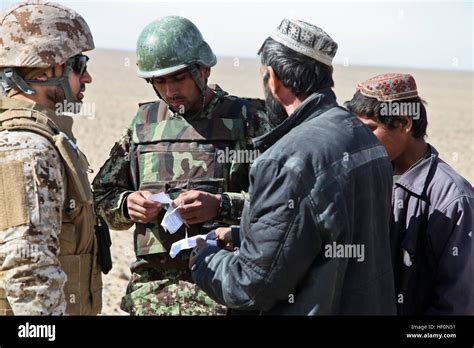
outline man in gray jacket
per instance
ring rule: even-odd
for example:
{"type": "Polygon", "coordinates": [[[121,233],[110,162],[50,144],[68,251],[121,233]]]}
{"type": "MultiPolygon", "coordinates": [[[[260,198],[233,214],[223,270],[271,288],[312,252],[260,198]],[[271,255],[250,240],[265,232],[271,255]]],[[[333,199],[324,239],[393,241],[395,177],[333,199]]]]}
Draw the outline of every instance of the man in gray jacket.
{"type": "Polygon", "coordinates": [[[240,247],[233,252],[205,245],[200,241],[190,261],[193,277],[197,284],[215,300],[231,308],[241,311],[257,311],[262,314],[327,315],[351,315],[396,314],[393,275],[390,257],[389,230],[390,201],[392,181],[390,164],[385,150],[372,133],[352,114],[338,106],[333,90],[332,61],[338,46],[327,33],[315,26],[301,21],[284,19],[279,26],[265,42],[260,50],[267,106],[277,127],[265,135],[254,140],[254,146],[264,153],[253,163],[250,173],[250,187],[244,206],[240,228],[240,247]]]}

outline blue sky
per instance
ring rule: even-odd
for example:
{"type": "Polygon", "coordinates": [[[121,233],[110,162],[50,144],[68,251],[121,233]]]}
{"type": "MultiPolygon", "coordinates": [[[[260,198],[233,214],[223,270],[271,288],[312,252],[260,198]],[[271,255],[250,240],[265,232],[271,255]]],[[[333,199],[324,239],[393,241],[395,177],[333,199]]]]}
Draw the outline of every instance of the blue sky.
{"type": "MultiPolygon", "coordinates": [[[[472,1],[398,1],[394,2],[380,1],[263,1],[159,1],[113,1],[59,0],[58,2],[73,8],[85,18],[91,27],[97,47],[134,50],[139,32],[150,22],[159,17],[173,14],[188,17],[198,26],[206,39],[217,55],[233,57],[255,57],[261,43],[284,17],[297,18],[320,26],[338,42],[339,48],[334,63],[355,65],[404,67],[455,70],[474,70],[473,27],[474,10],[472,1]]],[[[0,10],[20,1],[0,0],[0,10]]]]}

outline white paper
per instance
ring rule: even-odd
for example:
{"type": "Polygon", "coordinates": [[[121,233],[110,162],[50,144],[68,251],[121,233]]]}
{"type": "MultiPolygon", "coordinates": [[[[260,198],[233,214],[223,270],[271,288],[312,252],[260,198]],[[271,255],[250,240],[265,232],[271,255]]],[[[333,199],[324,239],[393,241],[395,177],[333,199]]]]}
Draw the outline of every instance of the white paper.
{"type": "Polygon", "coordinates": [[[207,235],[198,235],[182,239],[172,244],[169,255],[173,258],[176,257],[176,256],[180,251],[190,249],[195,247],[196,245],[196,240],[199,238],[205,239],[207,235]]]}
{"type": "Polygon", "coordinates": [[[147,198],[150,200],[152,200],[158,202],[162,204],[166,204],[171,205],[172,201],[173,202],[168,195],[163,192],[159,192],[161,193],[153,194],[147,198]]]}
{"type": "Polygon", "coordinates": [[[167,210],[160,225],[169,233],[172,234],[176,233],[183,224],[183,221],[177,209],[179,208],[172,208],[172,204],[173,200],[169,196],[163,192],[159,192],[148,197],[149,200],[155,201],[167,206],[167,210]]]}
{"type": "Polygon", "coordinates": [[[197,245],[196,241],[198,238],[205,239],[207,244],[212,245],[217,245],[217,241],[215,240],[207,240],[206,241],[206,236],[207,235],[203,234],[202,235],[198,235],[187,238],[182,239],[172,244],[169,255],[172,257],[170,258],[175,258],[177,254],[183,250],[185,250],[193,248],[197,245]]]}
{"type": "Polygon", "coordinates": [[[176,233],[183,224],[183,221],[179,213],[178,208],[174,208],[174,209],[170,206],[166,212],[161,223],[161,225],[168,233],[172,234],[176,233]]]}

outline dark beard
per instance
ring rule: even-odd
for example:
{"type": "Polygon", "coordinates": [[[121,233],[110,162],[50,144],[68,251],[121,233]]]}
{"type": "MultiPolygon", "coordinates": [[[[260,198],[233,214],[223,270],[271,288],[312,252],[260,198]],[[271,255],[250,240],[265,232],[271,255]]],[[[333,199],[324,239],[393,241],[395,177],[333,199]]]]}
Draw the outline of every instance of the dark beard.
{"type": "Polygon", "coordinates": [[[264,78],[264,90],[267,112],[270,121],[274,127],[278,126],[280,124],[288,118],[288,114],[281,104],[274,98],[268,87],[268,74],[264,78]]]}
{"type": "MultiPolygon", "coordinates": [[[[82,101],[78,101],[71,103],[66,100],[66,96],[64,91],[61,85],[57,85],[46,91],[46,96],[56,107],[56,114],[59,115],[65,112],[69,112],[75,114],[79,113],[82,107],[82,101]],[[58,108],[59,105],[59,110],[58,108]]],[[[84,89],[83,85],[81,85],[81,91],[84,89]]]]}

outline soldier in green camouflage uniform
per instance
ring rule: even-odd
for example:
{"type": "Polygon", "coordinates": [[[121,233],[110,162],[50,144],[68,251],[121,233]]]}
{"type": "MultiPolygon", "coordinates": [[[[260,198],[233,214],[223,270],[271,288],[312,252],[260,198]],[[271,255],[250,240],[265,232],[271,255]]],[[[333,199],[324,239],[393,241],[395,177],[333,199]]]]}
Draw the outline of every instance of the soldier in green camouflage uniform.
{"type": "Polygon", "coordinates": [[[141,104],[135,117],[111,151],[110,156],[93,182],[97,210],[113,229],[124,230],[130,228],[135,222],[134,240],[137,259],[131,266],[132,277],[120,307],[131,314],[140,315],[225,314],[225,308],[214,302],[193,283],[188,266],[190,251],[182,251],[174,260],[168,255],[172,243],[188,236],[205,233],[220,225],[226,226],[239,221],[248,184],[248,173],[252,152],[251,139],[270,130],[263,100],[243,99],[229,95],[217,86],[212,87],[207,85],[211,67],[216,64],[216,57],[195,25],[185,18],[170,16],[152,22],[141,33],[137,46],[138,74],[153,86],[161,101],[141,104]],[[175,206],[181,204],[180,213],[188,226],[183,226],[174,234],[167,233],[160,224],[165,213],[160,204],[148,199],[150,194],[164,192],[174,199],[175,206]]]}

